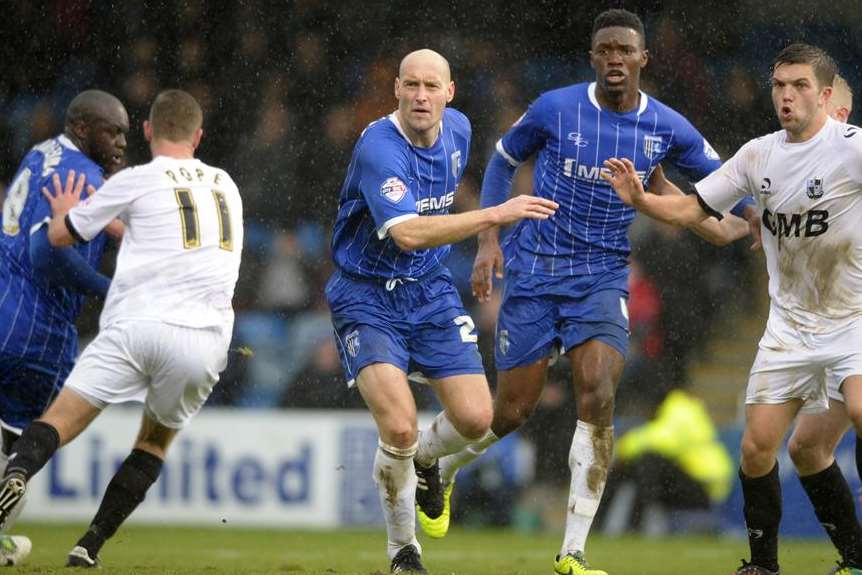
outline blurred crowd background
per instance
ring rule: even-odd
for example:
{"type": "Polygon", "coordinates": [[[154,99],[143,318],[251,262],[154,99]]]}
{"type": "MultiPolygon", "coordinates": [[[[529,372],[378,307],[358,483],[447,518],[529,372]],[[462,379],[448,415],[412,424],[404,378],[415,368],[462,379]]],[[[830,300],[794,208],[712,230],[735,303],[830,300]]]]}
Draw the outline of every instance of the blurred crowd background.
{"type": "MultiPolygon", "coordinates": [[[[594,15],[611,6],[634,10],[644,19],[651,59],[644,75],[643,89],[684,114],[725,158],[752,137],[777,129],[769,99],[768,70],[773,56],[790,41],[802,40],[828,48],[857,94],[862,80],[862,8],[853,0],[830,2],[703,0],[693,7],[682,1],[649,0],[640,2],[462,1],[411,3],[403,1],[327,2],[322,0],[205,2],[197,0],[141,2],[55,1],[5,3],[0,53],[0,197],[29,146],[60,133],[65,106],[78,91],[96,86],[120,97],[132,120],[128,156],[131,165],[149,160],[140,125],[155,94],[162,89],[179,86],[195,95],[205,110],[205,134],[199,157],[232,173],[245,199],[247,239],[235,302],[237,317],[234,348],[244,344],[255,351],[254,359],[235,354],[210,403],[247,407],[325,408],[362,406],[358,393],[345,389],[321,289],[332,270],[327,247],[344,172],[355,140],[366,124],[394,110],[393,82],[401,56],[422,46],[438,50],[450,60],[456,88],[455,106],[471,118],[474,136],[470,163],[457,195],[457,210],[476,208],[483,169],[495,142],[541,91],[594,78],[587,58],[594,15]]],[[[638,219],[631,233],[634,247],[631,292],[632,351],[617,404],[621,417],[651,418],[670,390],[690,388],[692,365],[709,363],[713,340],[735,336],[737,326],[753,320],[762,328],[765,295],[761,254],[749,253],[747,241],[716,249],[691,234],[638,219]]],[[[566,460],[574,415],[568,371],[562,363],[552,373],[539,412],[523,432],[533,447],[534,475],[550,482],[568,482],[566,460]]],[[[495,304],[476,306],[468,288],[475,243],[469,240],[456,247],[449,262],[480,331],[480,341],[492,383],[495,304]]],[[[745,386],[746,359],[730,358],[741,366],[725,384],[732,396],[745,386]]],[[[83,338],[94,335],[99,305],[94,301],[80,324],[83,338]]],[[[499,487],[487,497],[506,496],[505,486],[519,482],[505,473],[486,480],[499,487]]],[[[516,184],[519,191],[530,190],[531,171],[522,168],[516,184]]],[[[421,407],[434,407],[428,390],[416,387],[421,407]]]]}

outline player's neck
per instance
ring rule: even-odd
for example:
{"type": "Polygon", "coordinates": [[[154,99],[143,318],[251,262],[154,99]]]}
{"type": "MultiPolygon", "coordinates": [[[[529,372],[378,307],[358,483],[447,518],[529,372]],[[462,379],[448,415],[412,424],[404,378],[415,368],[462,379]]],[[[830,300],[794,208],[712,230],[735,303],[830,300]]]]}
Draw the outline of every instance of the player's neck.
{"type": "Polygon", "coordinates": [[[802,143],[807,141],[816,136],[824,126],[828,120],[828,116],[824,113],[822,114],[818,114],[804,129],[798,132],[794,132],[789,130],[785,130],[787,135],[787,142],[792,143],[802,143]]]}
{"type": "Polygon", "coordinates": [[[427,131],[421,132],[413,130],[401,115],[400,110],[395,113],[397,113],[398,121],[404,134],[414,146],[425,148],[429,148],[433,146],[437,140],[440,133],[441,123],[439,122],[427,131]]]}
{"type": "Polygon", "coordinates": [[[595,92],[597,100],[601,107],[619,113],[624,113],[632,111],[638,107],[640,100],[640,91],[636,89],[632,91],[612,94],[598,87],[595,92]]]}
{"type": "Polygon", "coordinates": [[[86,154],[87,152],[86,148],[82,140],[71,130],[64,130],[64,136],[79,150],[86,154]]]}
{"type": "Polygon", "coordinates": [[[191,144],[182,142],[175,142],[162,139],[158,140],[153,140],[150,144],[151,151],[153,158],[160,156],[170,157],[176,159],[194,159],[194,148],[191,144]]]}

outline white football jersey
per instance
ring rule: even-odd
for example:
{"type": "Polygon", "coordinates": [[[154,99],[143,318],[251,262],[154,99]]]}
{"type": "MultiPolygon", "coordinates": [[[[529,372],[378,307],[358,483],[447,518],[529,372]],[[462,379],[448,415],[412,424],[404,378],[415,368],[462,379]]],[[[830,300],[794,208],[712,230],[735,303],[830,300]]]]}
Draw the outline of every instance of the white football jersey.
{"type": "Polygon", "coordinates": [[[194,159],[175,159],[160,155],[147,164],[123,170],[112,177],[93,196],[71,210],[67,220],[71,232],[84,240],[91,239],[116,217],[127,224],[117,259],[116,269],[100,319],[100,328],[125,319],[156,320],[171,324],[197,328],[222,328],[229,338],[233,323],[232,299],[239,270],[243,241],[242,202],[236,185],[225,171],[194,159]]]}
{"type": "Polygon", "coordinates": [[[830,118],[821,130],[810,140],[800,143],[789,143],[784,130],[750,141],[719,169],[695,185],[697,192],[705,206],[724,213],[745,195],[753,195],[762,211],[761,229],[769,277],[769,292],[771,300],[770,325],[774,327],[774,316],[780,317],[790,330],[819,333],[836,330],[862,314],[862,129],[852,125],[839,123],[830,118]]]}

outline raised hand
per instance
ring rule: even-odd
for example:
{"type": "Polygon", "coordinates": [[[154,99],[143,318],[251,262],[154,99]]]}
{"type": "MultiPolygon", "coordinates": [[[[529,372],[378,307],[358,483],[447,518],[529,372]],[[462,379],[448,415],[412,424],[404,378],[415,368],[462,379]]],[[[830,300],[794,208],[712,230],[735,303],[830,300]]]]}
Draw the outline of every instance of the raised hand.
{"type": "Polygon", "coordinates": [[[630,160],[626,159],[610,158],[603,163],[608,170],[601,171],[601,177],[609,182],[623,202],[631,206],[636,206],[643,197],[645,192],[642,183],[635,170],[634,166],[630,160]]]}
{"type": "Polygon", "coordinates": [[[498,225],[505,225],[510,224],[522,219],[530,219],[545,220],[552,216],[559,207],[557,203],[547,199],[529,195],[519,195],[512,198],[496,207],[497,213],[499,218],[498,225]]]}
{"type": "MultiPolygon", "coordinates": [[[[55,172],[52,177],[52,182],[54,190],[53,195],[47,187],[42,187],[42,193],[49,202],[54,216],[63,215],[80,202],[80,197],[86,181],[86,175],[82,173],[76,178],[76,174],[74,170],[70,170],[67,175],[65,185],[62,185],[59,174],[55,172]]],[[[92,185],[87,187],[88,194],[93,194],[95,190],[92,185]]]]}

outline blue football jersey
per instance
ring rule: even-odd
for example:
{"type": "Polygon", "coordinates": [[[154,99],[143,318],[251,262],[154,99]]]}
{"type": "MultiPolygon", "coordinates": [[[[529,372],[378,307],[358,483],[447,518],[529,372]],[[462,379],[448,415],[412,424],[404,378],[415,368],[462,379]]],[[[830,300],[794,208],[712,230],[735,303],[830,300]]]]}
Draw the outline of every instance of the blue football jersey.
{"type": "MultiPolygon", "coordinates": [[[[64,183],[69,170],[86,174],[87,184],[98,188],[103,183],[103,170],[80,151],[63,135],[36,145],[24,158],[12,183],[7,191],[3,207],[3,232],[0,236],[0,354],[19,357],[47,366],[68,366],[77,357],[77,334],[75,323],[85,296],[66,288],[52,284],[32,271],[29,255],[30,234],[51,217],[51,206],[41,193],[42,186],[53,191],[52,176],[56,171],[64,183]]],[[[74,248],[95,268],[99,266],[105,241],[104,234],[99,234],[92,242],[74,248]]]]}
{"type": "Polygon", "coordinates": [[[447,214],[454,201],[454,196],[468,160],[471,131],[469,120],[457,110],[447,108],[444,112],[440,135],[430,149],[411,145],[399,124],[395,113],[374,122],[367,127],[356,143],[341,192],[331,248],[335,263],[340,269],[356,276],[384,279],[421,277],[439,267],[451,249],[448,245],[406,253],[398,248],[388,233],[390,227],[407,219],[419,216],[447,214]]]}
{"type": "Polygon", "coordinates": [[[610,185],[601,176],[605,159],[622,156],[632,160],[640,177],[646,181],[657,164],[668,160],[690,179],[698,180],[720,167],[719,156],[699,132],[681,114],[641,92],[639,107],[624,114],[601,108],[595,95],[595,83],[581,83],[548,92],[540,96],[497,144],[497,149],[511,165],[518,166],[538,151],[534,176],[534,194],[556,201],[560,207],[554,216],[547,220],[522,220],[505,239],[503,245],[506,267],[519,272],[555,276],[590,275],[624,268],[630,251],[627,230],[636,212],[621,201],[610,185]]]}

